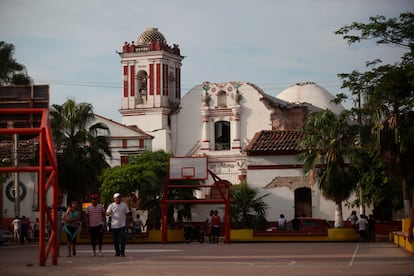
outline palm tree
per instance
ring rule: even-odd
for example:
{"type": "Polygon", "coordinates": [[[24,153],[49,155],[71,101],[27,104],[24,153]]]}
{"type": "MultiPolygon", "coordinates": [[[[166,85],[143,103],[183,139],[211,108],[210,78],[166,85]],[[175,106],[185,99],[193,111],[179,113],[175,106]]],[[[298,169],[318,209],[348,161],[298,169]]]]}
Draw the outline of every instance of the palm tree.
{"type": "Polygon", "coordinates": [[[412,164],[411,157],[413,153],[413,141],[412,134],[414,130],[413,125],[414,121],[413,110],[414,102],[413,83],[411,82],[414,66],[380,66],[377,71],[380,76],[375,88],[367,92],[367,107],[371,112],[373,124],[372,131],[376,139],[374,140],[379,146],[383,161],[389,174],[400,179],[402,188],[405,217],[409,217],[410,206],[409,183],[409,176],[413,169],[412,164]]]}
{"type": "Polygon", "coordinates": [[[347,199],[355,189],[357,183],[356,178],[357,174],[355,168],[345,163],[345,159],[347,155],[353,147],[356,135],[355,128],[347,123],[348,113],[345,111],[338,116],[329,110],[313,113],[306,121],[302,129],[308,134],[300,141],[299,145],[303,151],[298,157],[299,160],[304,162],[303,167],[305,175],[309,173],[313,177],[317,176],[318,185],[323,194],[326,198],[334,201],[336,205],[335,214],[335,227],[343,227],[342,202],[347,199]]]}
{"type": "Polygon", "coordinates": [[[70,199],[83,200],[89,193],[97,191],[100,185],[99,178],[104,168],[108,167],[105,156],[111,156],[109,145],[106,137],[98,134],[104,131],[109,134],[108,127],[100,123],[93,124],[95,118],[92,105],[87,103],[83,103],[77,104],[73,99],[69,99],[62,105],[52,105],[50,110],[51,122],[51,126],[56,147],[59,170],[59,183],[60,187],[63,192],[68,192],[70,199]]]}
{"type": "Polygon", "coordinates": [[[261,228],[261,222],[265,222],[265,216],[267,212],[268,205],[262,200],[270,194],[265,194],[261,196],[258,196],[258,191],[249,187],[246,181],[242,181],[240,184],[231,186],[230,194],[230,198],[231,206],[230,208],[231,220],[234,228],[252,228],[254,229],[261,228]]]}

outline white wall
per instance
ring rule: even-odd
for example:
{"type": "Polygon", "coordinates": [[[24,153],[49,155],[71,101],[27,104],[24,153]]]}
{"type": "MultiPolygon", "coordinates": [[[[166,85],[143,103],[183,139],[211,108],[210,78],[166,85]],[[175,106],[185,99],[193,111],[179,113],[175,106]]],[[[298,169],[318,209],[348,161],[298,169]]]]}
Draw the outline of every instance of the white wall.
{"type": "MultiPolygon", "coordinates": [[[[24,216],[29,217],[32,222],[39,215],[38,206],[38,189],[37,174],[33,173],[19,173],[19,181],[23,183],[26,189],[26,195],[24,199],[20,203],[20,216],[24,216]]],[[[9,182],[13,182],[13,175],[4,183],[2,192],[3,194],[3,218],[11,218],[15,217],[15,205],[13,201],[9,200],[6,194],[6,187],[9,182]]],[[[51,206],[51,201],[52,195],[50,190],[47,195],[47,206],[51,206]]]]}

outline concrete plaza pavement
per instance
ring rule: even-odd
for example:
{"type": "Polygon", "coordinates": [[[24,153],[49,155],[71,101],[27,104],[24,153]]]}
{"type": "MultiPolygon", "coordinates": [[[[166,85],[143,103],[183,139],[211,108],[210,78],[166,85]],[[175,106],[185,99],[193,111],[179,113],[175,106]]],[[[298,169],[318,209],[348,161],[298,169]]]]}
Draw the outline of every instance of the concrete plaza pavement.
{"type": "Polygon", "coordinates": [[[183,244],[179,243],[163,244],[127,244],[125,257],[114,257],[114,251],[112,245],[104,243],[104,257],[92,257],[91,246],[86,244],[78,245],[76,257],[66,257],[67,249],[65,245],[61,245],[61,257],[59,257],[57,266],[52,265],[50,255],[46,265],[40,268],[38,250],[37,245],[6,245],[0,246],[0,275],[57,275],[61,276],[70,275],[153,275],[239,275],[337,275],[414,275],[414,256],[389,242],[367,243],[344,242],[334,243],[329,242],[315,243],[244,243],[218,244],[200,243],[183,244]]]}

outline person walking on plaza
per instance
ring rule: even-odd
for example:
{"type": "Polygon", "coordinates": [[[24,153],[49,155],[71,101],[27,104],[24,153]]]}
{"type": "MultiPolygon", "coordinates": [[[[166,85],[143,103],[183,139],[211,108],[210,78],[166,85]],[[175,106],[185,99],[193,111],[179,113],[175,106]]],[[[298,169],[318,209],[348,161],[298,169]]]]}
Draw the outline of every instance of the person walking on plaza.
{"type": "Polygon", "coordinates": [[[206,220],[207,232],[207,234],[209,238],[209,243],[212,243],[212,218],[214,214],[214,210],[210,210],[209,215],[206,220]]]}
{"type": "Polygon", "coordinates": [[[36,218],[34,223],[33,224],[33,239],[36,243],[39,239],[39,218],[36,218]]]}
{"type": "Polygon", "coordinates": [[[360,217],[356,223],[356,224],[358,227],[358,229],[360,237],[360,241],[364,241],[362,242],[368,241],[368,237],[367,232],[369,224],[367,219],[366,219],[365,215],[361,214],[360,217]]]}
{"type": "Polygon", "coordinates": [[[19,217],[17,215],[13,221],[12,220],[13,236],[15,242],[21,241],[20,240],[20,223],[21,221],[19,217]]]}
{"type": "Polygon", "coordinates": [[[20,223],[20,231],[19,229],[20,237],[20,243],[23,244],[25,240],[29,242],[30,242],[29,231],[29,223],[28,219],[24,216],[22,216],[20,223]]]}
{"type": "Polygon", "coordinates": [[[78,208],[78,203],[75,201],[73,201],[65,214],[63,219],[65,222],[64,230],[67,236],[68,253],[68,257],[75,256],[76,256],[76,244],[78,232],[78,224],[80,220],[80,213],[77,208],[78,208]]]}
{"type": "Polygon", "coordinates": [[[59,196],[58,199],[59,207],[58,205],[57,214],[57,223],[58,225],[57,230],[58,248],[58,254],[60,257],[60,248],[61,240],[63,229],[64,224],[63,217],[67,210],[66,206],[63,204],[63,200],[62,196],[59,196]]]}
{"type": "Polygon", "coordinates": [[[98,245],[98,256],[103,256],[102,252],[103,232],[103,227],[104,227],[103,223],[106,219],[104,207],[102,204],[98,203],[99,199],[99,194],[92,194],[91,197],[92,205],[88,206],[85,211],[86,219],[86,227],[90,233],[91,243],[93,251],[93,255],[96,256],[96,245],[98,245]]]}
{"type": "Polygon", "coordinates": [[[115,256],[125,256],[126,231],[126,227],[128,224],[127,219],[128,221],[128,213],[130,212],[129,208],[125,203],[121,201],[121,196],[118,192],[113,195],[114,202],[109,205],[106,211],[106,216],[111,216],[111,228],[112,236],[115,252],[115,256]]]}
{"type": "Polygon", "coordinates": [[[354,209],[351,213],[351,215],[347,218],[347,222],[348,221],[350,222],[352,227],[358,232],[358,227],[356,223],[357,223],[358,219],[357,215],[355,210],[354,209]]]}
{"type": "Polygon", "coordinates": [[[219,243],[220,229],[221,220],[219,215],[218,214],[218,210],[214,210],[214,214],[213,214],[211,222],[212,224],[212,231],[213,243],[219,243]]]}

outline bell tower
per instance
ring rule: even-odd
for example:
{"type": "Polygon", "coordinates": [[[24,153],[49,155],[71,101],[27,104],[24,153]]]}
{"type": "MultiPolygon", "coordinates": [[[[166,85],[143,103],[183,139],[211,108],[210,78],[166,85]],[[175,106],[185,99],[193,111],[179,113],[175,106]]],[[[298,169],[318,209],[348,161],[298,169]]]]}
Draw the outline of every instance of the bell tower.
{"type": "Polygon", "coordinates": [[[163,149],[169,152],[170,148],[170,114],[179,106],[181,97],[181,63],[184,57],[180,55],[180,50],[178,45],[174,44],[172,46],[168,45],[164,35],[155,28],[147,28],[144,32],[139,35],[136,42],[132,41],[131,43],[125,42],[120,53],[122,67],[123,83],[123,87],[120,112],[122,116],[122,123],[129,126],[135,126],[143,130],[154,137],[152,144],[152,150],[163,149]]]}

